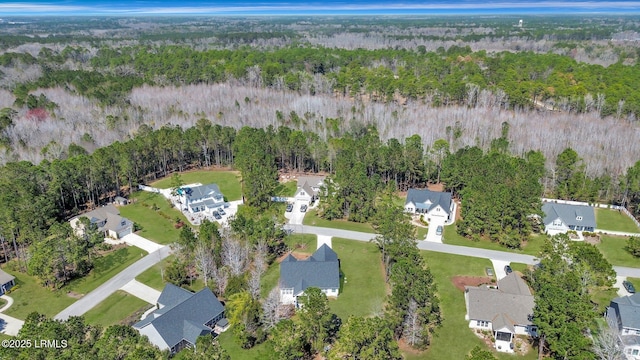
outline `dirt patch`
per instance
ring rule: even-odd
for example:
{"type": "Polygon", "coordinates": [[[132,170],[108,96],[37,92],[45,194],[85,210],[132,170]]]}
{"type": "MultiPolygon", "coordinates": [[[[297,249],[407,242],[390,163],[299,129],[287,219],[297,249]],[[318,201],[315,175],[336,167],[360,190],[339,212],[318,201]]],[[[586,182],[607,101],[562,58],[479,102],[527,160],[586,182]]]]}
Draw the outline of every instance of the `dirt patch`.
{"type": "Polygon", "coordinates": [[[311,256],[312,255],[308,253],[294,252],[290,252],[292,253],[287,253],[283,255],[276,259],[276,263],[280,263],[290,254],[295,258],[298,260],[305,260],[311,256]]]}
{"type": "Polygon", "coordinates": [[[584,241],[590,244],[595,245],[600,243],[601,242],[599,234],[594,236],[584,236],[584,241]]]}
{"type": "Polygon", "coordinates": [[[444,186],[442,183],[439,183],[435,184],[428,184],[427,187],[428,190],[439,192],[444,192],[444,186]]]}
{"type": "Polygon", "coordinates": [[[399,339],[398,342],[399,349],[404,353],[406,353],[417,356],[422,354],[426,352],[427,351],[422,351],[411,347],[404,339],[399,339]]]}
{"type": "Polygon", "coordinates": [[[489,277],[483,277],[461,276],[455,276],[451,278],[452,283],[460,290],[464,291],[465,286],[477,286],[485,284],[495,285],[494,279],[489,277]]]}
{"type": "Polygon", "coordinates": [[[73,291],[69,291],[67,292],[67,296],[68,296],[75,299],[79,299],[83,297],[84,295],[85,294],[80,294],[73,291]]]}

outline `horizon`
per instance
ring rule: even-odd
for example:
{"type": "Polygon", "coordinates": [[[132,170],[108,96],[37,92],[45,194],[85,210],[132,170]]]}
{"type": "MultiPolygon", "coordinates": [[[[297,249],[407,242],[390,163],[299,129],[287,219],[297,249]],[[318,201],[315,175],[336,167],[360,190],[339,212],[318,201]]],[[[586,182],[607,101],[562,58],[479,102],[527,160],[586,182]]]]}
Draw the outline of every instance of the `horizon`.
{"type": "Polygon", "coordinates": [[[347,2],[334,0],[301,4],[296,2],[254,1],[237,2],[228,0],[203,2],[197,1],[113,1],[96,0],[92,1],[68,0],[70,1],[20,1],[0,3],[0,18],[34,16],[113,16],[117,17],[138,16],[321,16],[400,15],[551,15],[556,14],[573,15],[617,15],[622,14],[633,15],[640,14],[640,1],[546,1],[542,2],[526,1],[497,1],[483,2],[476,0],[458,2],[445,0],[418,1],[414,0],[398,1],[374,1],[356,0],[347,2]]]}

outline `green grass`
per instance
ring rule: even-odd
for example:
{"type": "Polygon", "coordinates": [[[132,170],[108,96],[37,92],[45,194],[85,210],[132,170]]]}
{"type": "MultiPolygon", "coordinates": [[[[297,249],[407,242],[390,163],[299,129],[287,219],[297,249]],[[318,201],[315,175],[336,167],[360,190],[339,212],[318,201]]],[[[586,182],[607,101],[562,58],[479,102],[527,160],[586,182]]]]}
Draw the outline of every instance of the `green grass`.
{"type": "MultiPolygon", "coordinates": [[[[422,254],[431,269],[438,288],[438,294],[442,311],[443,321],[442,325],[438,330],[430,348],[421,354],[405,354],[405,358],[413,360],[422,359],[449,359],[454,360],[463,359],[476,344],[488,349],[478,337],[474,335],[472,331],[468,326],[468,322],[464,318],[466,311],[463,292],[453,285],[451,278],[457,275],[486,276],[484,268],[492,266],[490,260],[465,257],[456,255],[442,254],[422,251],[422,254]]],[[[518,356],[518,359],[529,360],[536,359],[536,350],[528,352],[525,356],[518,356]]],[[[500,359],[514,359],[513,355],[501,354],[494,351],[494,355],[500,359]]]]}
{"type": "Polygon", "coordinates": [[[295,181],[289,181],[284,183],[280,183],[277,187],[275,192],[276,196],[287,197],[292,197],[294,196],[297,189],[297,182],[295,181]]]}
{"type": "Polygon", "coordinates": [[[148,239],[161,244],[169,244],[174,242],[178,239],[180,230],[174,227],[176,217],[180,217],[186,224],[187,221],[183,214],[171,207],[168,201],[161,195],[154,193],[140,191],[132,194],[131,199],[135,202],[119,208],[121,215],[133,221],[143,228],[137,234],[148,239]],[[158,211],[151,209],[154,203],[159,209],[158,211]],[[165,214],[168,218],[163,217],[161,214],[165,214]]]}
{"type": "Polygon", "coordinates": [[[42,287],[36,278],[19,272],[12,273],[16,278],[16,282],[20,287],[16,290],[11,292],[10,296],[14,298],[14,303],[5,313],[20,319],[25,319],[28,314],[35,311],[52,317],[77,300],[66,294],[70,291],[80,294],[85,294],[93,290],[134,262],[140,259],[142,255],[147,255],[143,250],[133,247],[125,247],[96,260],[93,269],[87,276],[73,280],[61,289],[54,291],[42,287]]]}
{"type": "Polygon", "coordinates": [[[526,264],[522,263],[518,263],[512,262],[510,265],[513,271],[516,271],[521,273],[522,274],[529,266],[526,264]]]}
{"type": "Polygon", "coordinates": [[[596,223],[598,229],[635,233],[640,233],[640,229],[636,225],[625,213],[617,210],[600,208],[595,208],[596,223]]]}
{"type": "Polygon", "coordinates": [[[592,301],[597,304],[597,311],[596,309],[597,314],[603,314],[606,310],[609,305],[611,300],[619,296],[617,294],[617,289],[613,288],[603,288],[596,290],[590,294],[592,301]]]}
{"type": "Polygon", "coordinates": [[[271,345],[268,341],[258,345],[250,349],[244,349],[235,341],[233,334],[233,329],[231,328],[218,336],[218,340],[221,347],[226,350],[231,359],[254,360],[272,360],[274,357],[274,353],[271,345]]]}
{"type": "MultiPolygon", "coordinates": [[[[212,183],[216,183],[227,201],[241,200],[241,194],[240,173],[236,171],[210,170],[200,170],[198,171],[183,172],[180,175],[184,184],[201,183],[205,185],[212,183]]],[[[165,189],[170,188],[171,184],[171,175],[150,184],[151,186],[165,189]]]]}
{"type": "MultiPolygon", "coordinates": [[[[120,290],[118,290],[103,301],[90,310],[84,316],[87,324],[101,325],[105,327],[118,324],[125,324],[125,320],[135,313],[140,311],[140,314],[152,306],[152,305],[132,295],[120,290]]],[[[138,318],[129,320],[140,320],[138,318]]]]}
{"type": "Polygon", "coordinates": [[[330,309],[344,321],[350,316],[368,316],[382,313],[386,292],[380,253],[378,249],[374,244],[338,238],[332,238],[332,248],[339,256],[342,276],[341,291],[337,299],[329,302],[330,309]]]}
{"type": "Polygon", "coordinates": [[[163,280],[163,269],[176,257],[173,255],[171,255],[151,267],[136,277],[136,280],[159,291],[163,290],[167,282],[163,280]]]}
{"type": "Polygon", "coordinates": [[[428,228],[416,226],[416,239],[420,240],[424,240],[425,239],[428,232],[428,228]]]}
{"type": "Polygon", "coordinates": [[[117,250],[105,256],[98,258],[94,263],[94,267],[90,273],[84,277],[76,279],[70,282],[63,290],[72,291],[81,294],[86,294],[93,290],[123,270],[130,265],[139,260],[148,253],[136,247],[129,246],[117,250]]]}
{"type": "Polygon", "coordinates": [[[13,305],[3,313],[24,320],[32,312],[36,311],[42,314],[52,317],[73,303],[75,299],[67,295],[65,289],[54,291],[45,288],[41,286],[36,278],[20,272],[11,272],[16,279],[16,283],[20,287],[8,295],[14,299],[13,305]]]}
{"type": "Polygon", "coordinates": [[[532,236],[530,241],[523,245],[521,249],[510,249],[497,243],[486,239],[482,239],[479,241],[473,241],[462,236],[457,233],[457,224],[452,224],[454,225],[444,227],[443,242],[447,244],[471,247],[500,251],[504,251],[527,254],[537,256],[539,253],[544,242],[545,235],[536,234],[532,236]]]}
{"type": "MultiPolygon", "coordinates": [[[[312,234],[294,234],[286,237],[285,242],[290,249],[297,251],[311,254],[317,249],[317,236],[312,234]]],[[[275,260],[263,275],[261,279],[261,297],[266,298],[272,289],[277,286],[279,278],[279,263],[275,260]]]]}
{"type": "Polygon", "coordinates": [[[346,230],[356,231],[370,233],[375,233],[375,232],[369,223],[360,223],[352,222],[344,220],[327,220],[320,218],[317,214],[317,210],[314,209],[308,212],[304,218],[303,224],[306,225],[331,228],[346,230]]]}
{"type": "Polygon", "coordinates": [[[624,249],[628,238],[626,237],[617,236],[601,235],[600,238],[601,242],[595,246],[602,252],[604,256],[612,265],[632,267],[640,267],[640,259],[636,258],[624,249]]]}

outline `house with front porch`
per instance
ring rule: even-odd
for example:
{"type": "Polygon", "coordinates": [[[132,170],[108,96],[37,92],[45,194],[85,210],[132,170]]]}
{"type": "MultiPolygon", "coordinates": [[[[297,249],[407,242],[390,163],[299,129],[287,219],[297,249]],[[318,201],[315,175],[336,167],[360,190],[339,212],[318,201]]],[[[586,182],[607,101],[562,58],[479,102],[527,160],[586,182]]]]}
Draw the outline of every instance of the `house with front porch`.
{"type": "Polygon", "coordinates": [[[452,200],[452,194],[449,192],[438,192],[425,189],[409,189],[407,195],[406,201],[404,206],[405,212],[413,214],[423,215],[429,223],[433,217],[440,219],[442,223],[451,221],[454,210],[454,203],[452,200]]]}
{"type": "Polygon", "coordinates": [[[619,297],[612,300],[606,312],[606,321],[618,336],[618,343],[625,355],[627,360],[640,360],[640,293],[636,293],[630,296],[619,297]]]}
{"type": "Polygon", "coordinates": [[[489,331],[493,334],[495,341],[496,351],[514,353],[514,339],[516,335],[537,336],[537,329],[531,321],[534,307],[534,298],[529,289],[528,285],[515,273],[511,273],[497,282],[497,288],[485,286],[473,287],[465,287],[466,320],[469,321],[469,328],[489,331]]]}
{"type": "Polygon", "coordinates": [[[545,202],[542,207],[544,215],[543,221],[546,233],[550,235],[554,235],[562,233],[566,233],[570,230],[578,232],[586,231],[587,232],[594,232],[596,227],[594,207],[583,205],[564,204],[552,202],[545,202]]]}
{"type": "Polygon", "coordinates": [[[318,196],[320,189],[324,184],[325,176],[299,176],[297,182],[297,189],[294,198],[297,201],[305,202],[311,204],[318,199],[318,196]]]}
{"type": "Polygon", "coordinates": [[[328,245],[324,244],[307,259],[303,260],[299,260],[290,254],[280,263],[280,278],[279,282],[280,294],[280,302],[284,304],[292,304],[298,307],[298,297],[302,296],[307,288],[312,287],[318,287],[328,297],[339,297],[340,277],[339,260],[336,254],[328,245]]]}
{"type": "Polygon", "coordinates": [[[74,217],[69,221],[76,234],[83,237],[85,233],[84,225],[80,222],[80,218],[84,217],[88,218],[90,223],[96,226],[98,231],[104,233],[104,236],[115,239],[119,239],[134,232],[134,226],[132,221],[121,216],[119,210],[112,204],[108,204],[81,215],[74,217]]]}
{"type": "Polygon", "coordinates": [[[224,197],[217,184],[210,184],[206,185],[198,184],[192,184],[176,189],[178,207],[179,206],[183,211],[187,211],[190,213],[202,213],[211,214],[218,209],[229,206],[224,200],[224,197]]]}

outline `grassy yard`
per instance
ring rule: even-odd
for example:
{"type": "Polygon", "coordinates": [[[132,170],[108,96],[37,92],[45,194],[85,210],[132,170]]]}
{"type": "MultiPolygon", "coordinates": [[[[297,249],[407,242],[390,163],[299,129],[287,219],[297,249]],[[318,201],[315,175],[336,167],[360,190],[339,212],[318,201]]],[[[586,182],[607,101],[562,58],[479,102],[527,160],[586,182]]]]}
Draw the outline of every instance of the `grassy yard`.
{"type": "Polygon", "coordinates": [[[180,230],[174,227],[176,217],[179,217],[186,223],[188,223],[184,215],[177,210],[171,207],[167,200],[161,195],[154,193],[140,191],[135,193],[131,197],[135,202],[119,208],[121,215],[133,221],[143,228],[137,233],[141,236],[158,243],[163,244],[169,244],[174,242],[178,239],[180,230]],[[160,209],[156,211],[151,208],[154,204],[160,209]],[[167,217],[162,217],[163,213],[167,217]]]}
{"type": "Polygon", "coordinates": [[[5,312],[9,315],[24,320],[29,313],[35,311],[50,316],[54,316],[75,301],[75,298],[68,296],[67,292],[72,291],[79,294],[85,294],[93,290],[121,271],[125,268],[141,258],[141,255],[147,255],[143,250],[133,247],[125,247],[96,260],[93,269],[87,276],[74,280],[60,290],[54,291],[43,288],[38,282],[36,278],[20,273],[13,273],[16,278],[17,284],[21,286],[16,290],[11,292],[10,296],[14,298],[14,304],[5,312]]]}
{"type": "Polygon", "coordinates": [[[479,241],[473,241],[462,236],[457,233],[457,224],[452,224],[454,225],[444,227],[443,242],[447,244],[456,245],[502,251],[507,251],[532,255],[536,256],[538,255],[543,244],[545,235],[536,235],[532,236],[530,241],[523,245],[522,249],[516,250],[507,248],[498,243],[483,239],[479,241]]]}
{"type": "Polygon", "coordinates": [[[277,187],[275,192],[276,196],[287,197],[292,197],[294,196],[297,189],[297,182],[295,181],[289,181],[284,183],[280,183],[277,187]]]}
{"type": "MultiPolygon", "coordinates": [[[[200,183],[205,184],[216,183],[227,201],[241,200],[240,172],[236,171],[212,170],[199,170],[195,171],[184,172],[180,174],[182,180],[185,184],[200,183]]],[[[171,174],[169,176],[151,183],[151,186],[165,189],[171,187],[171,174]]]]}
{"type": "Polygon", "coordinates": [[[613,265],[619,266],[636,267],[640,267],[640,259],[633,257],[628,251],[624,249],[628,238],[619,236],[600,235],[601,242],[596,245],[603,254],[606,259],[613,265]]]}
{"type": "Polygon", "coordinates": [[[626,214],[620,211],[612,209],[596,208],[595,211],[596,221],[596,225],[598,229],[626,232],[636,233],[640,233],[640,229],[636,225],[626,214]]]}
{"type": "Polygon", "coordinates": [[[428,228],[421,227],[417,226],[415,226],[416,230],[416,239],[420,240],[424,240],[425,239],[428,232],[428,228]]]}
{"type": "MultiPolygon", "coordinates": [[[[437,335],[433,340],[430,348],[422,354],[405,354],[405,359],[411,360],[424,359],[432,359],[453,360],[464,359],[471,349],[477,345],[485,346],[482,342],[468,327],[468,322],[464,318],[466,311],[463,292],[455,287],[451,281],[452,277],[458,275],[485,276],[484,269],[491,266],[491,262],[487,260],[446,254],[427,252],[422,253],[434,276],[438,289],[443,318],[443,324],[437,331],[437,335]]],[[[538,358],[536,351],[530,351],[526,356],[517,358],[523,360],[530,360],[538,358]]],[[[493,353],[500,359],[513,359],[513,355],[493,353]]]]}
{"type": "Polygon", "coordinates": [[[162,272],[169,262],[171,262],[175,257],[175,255],[171,255],[151,267],[136,277],[136,280],[140,282],[157,290],[162,291],[166,283],[162,277],[163,273],[162,272]]]}
{"type": "Polygon", "coordinates": [[[234,338],[232,329],[230,329],[218,336],[218,340],[221,347],[227,351],[231,359],[271,360],[274,358],[274,353],[271,344],[268,342],[263,343],[247,350],[242,348],[236,341],[234,338]]]}
{"type": "Polygon", "coordinates": [[[368,316],[382,313],[386,292],[380,252],[377,247],[373,244],[345,239],[332,238],[332,247],[339,256],[342,276],[341,291],[337,300],[330,300],[329,304],[332,311],[345,321],[350,315],[359,316],[368,316]]]}
{"type": "Polygon", "coordinates": [[[352,222],[344,220],[331,220],[331,221],[320,218],[317,214],[317,210],[310,210],[304,218],[303,224],[306,225],[331,228],[346,230],[356,231],[370,233],[375,233],[375,232],[369,223],[360,223],[352,222]]]}
{"type": "Polygon", "coordinates": [[[105,327],[118,324],[124,324],[125,320],[138,311],[141,315],[145,310],[149,309],[152,305],[132,295],[120,290],[118,290],[89,311],[84,316],[87,324],[101,325],[105,327]]]}

